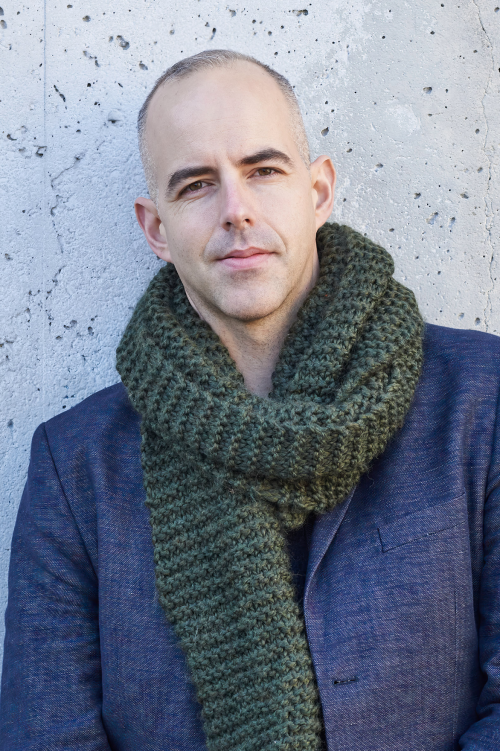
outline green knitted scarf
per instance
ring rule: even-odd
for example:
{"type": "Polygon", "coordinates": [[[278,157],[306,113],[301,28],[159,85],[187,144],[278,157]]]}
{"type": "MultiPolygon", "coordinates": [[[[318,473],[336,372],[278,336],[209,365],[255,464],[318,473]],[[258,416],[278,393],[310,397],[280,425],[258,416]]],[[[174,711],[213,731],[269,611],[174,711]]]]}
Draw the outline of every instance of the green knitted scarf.
{"type": "Polygon", "coordinates": [[[250,394],[222,342],[191,308],[174,267],[168,264],[155,276],[136,308],[117,350],[117,367],[134,406],[142,418],[142,465],[153,538],[157,587],[161,604],[180,641],[200,700],[208,751],[315,751],[320,747],[322,727],[320,703],[303,620],[295,600],[285,532],[301,525],[309,514],[323,514],[343,501],[406,418],[422,363],[421,319],[413,293],[392,278],[393,261],[385,250],[346,226],[327,224],[317,232],[320,276],[288,334],[273,379],[273,390],[267,399],[250,394]]]}

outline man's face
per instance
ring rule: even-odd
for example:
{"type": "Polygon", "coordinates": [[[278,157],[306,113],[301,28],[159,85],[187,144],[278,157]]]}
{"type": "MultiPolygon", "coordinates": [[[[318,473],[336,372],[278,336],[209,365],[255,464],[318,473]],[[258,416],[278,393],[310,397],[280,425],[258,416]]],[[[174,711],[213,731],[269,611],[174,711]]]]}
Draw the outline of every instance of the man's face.
{"type": "MultiPolygon", "coordinates": [[[[151,226],[148,241],[159,256],[174,264],[189,297],[199,312],[206,310],[223,318],[251,321],[262,319],[293,303],[313,277],[317,260],[315,238],[316,229],[329,217],[331,204],[318,213],[322,190],[317,187],[315,162],[310,171],[300,156],[294,137],[288,104],[274,80],[256,65],[239,61],[230,67],[201,71],[179,81],[171,81],[158,90],[151,102],[146,125],[147,144],[154,164],[158,189],[157,222],[151,226]]],[[[140,214],[147,199],[138,199],[138,217],[144,229],[140,214]]],[[[149,201],[149,212],[155,207],[149,201]]]]}

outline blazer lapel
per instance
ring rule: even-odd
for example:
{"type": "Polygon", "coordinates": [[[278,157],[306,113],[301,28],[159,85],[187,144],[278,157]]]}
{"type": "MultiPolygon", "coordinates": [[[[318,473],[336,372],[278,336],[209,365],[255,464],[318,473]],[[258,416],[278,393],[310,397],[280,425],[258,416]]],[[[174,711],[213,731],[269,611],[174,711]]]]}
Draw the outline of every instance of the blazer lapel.
{"type": "Polygon", "coordinates": [[[353,496],[356,489],[354,487],[345,500],[331,511],[319,517],[315,522],[312,534],[306,578],[304,594],[304,613],[306,610],[310,586],[317,570],[333,539],[346,513],[353,496]]]}

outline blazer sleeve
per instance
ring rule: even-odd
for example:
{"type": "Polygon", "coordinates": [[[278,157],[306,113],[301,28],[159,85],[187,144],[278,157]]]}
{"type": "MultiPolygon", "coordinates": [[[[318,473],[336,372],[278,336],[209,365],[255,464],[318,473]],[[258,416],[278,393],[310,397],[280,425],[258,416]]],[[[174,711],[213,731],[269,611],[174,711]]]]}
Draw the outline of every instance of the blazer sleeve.
{"type": "Polygon", "coordinates": [[[111,751],[101,718],[102,690],[98,618],[98,583],[97,576],[61,486],[50,450],[44,425],[35,432],[27,481],[18,514],[12,543],[0,715],[0,751],[111,751]]]}
{"type": "Polygon", "coordinates": [[[497,411],[496,427],[492,460],[484,508],[483,545],[483,566],[481,578],[479,609],[480,613],[479,636],[479,660],[486,682],[479,698],[477,709],[479,720],[460,738],[460,748],[464,751],[493,751],[500,748],[500,415],[497,411]]]}

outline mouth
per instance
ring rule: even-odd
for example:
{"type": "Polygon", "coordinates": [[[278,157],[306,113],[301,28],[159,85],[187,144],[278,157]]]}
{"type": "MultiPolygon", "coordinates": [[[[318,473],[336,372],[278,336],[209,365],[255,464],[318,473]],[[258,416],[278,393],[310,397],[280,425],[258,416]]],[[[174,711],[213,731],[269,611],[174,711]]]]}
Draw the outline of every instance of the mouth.
{"type": "Polygon", "coordinates": [[[230,269],[240,270],[251,269],[266,263],[273,254],[272,252],[256,247],[250,247],[243,249],[235,249],[230,251],[223,257],[217,261],[230,269]]]}

